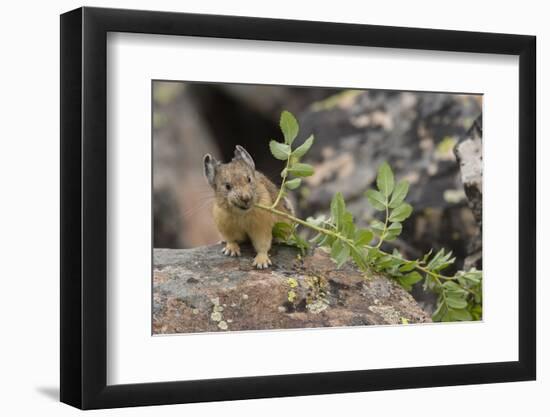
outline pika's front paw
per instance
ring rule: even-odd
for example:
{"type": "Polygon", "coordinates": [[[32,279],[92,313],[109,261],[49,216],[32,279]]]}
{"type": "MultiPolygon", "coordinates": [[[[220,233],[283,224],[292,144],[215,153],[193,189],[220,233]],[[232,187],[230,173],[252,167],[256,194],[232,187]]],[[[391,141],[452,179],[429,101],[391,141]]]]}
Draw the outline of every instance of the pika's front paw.
{"type": "Polygon", "coordinates": [[[269,267],[272,263],[269,257],[266,253],[258,253],[254,259],[253,264],[253,266],[255,266],[259,269],[265,269],[269,267]]]}
{"type": "Polygon", "coordinates": [[[233,242],[232,244],[228,242],[222,250],[222,253],[228,256],[233,256],[231,257],[240,256],[240,248],[238,244],[233,242]]]}

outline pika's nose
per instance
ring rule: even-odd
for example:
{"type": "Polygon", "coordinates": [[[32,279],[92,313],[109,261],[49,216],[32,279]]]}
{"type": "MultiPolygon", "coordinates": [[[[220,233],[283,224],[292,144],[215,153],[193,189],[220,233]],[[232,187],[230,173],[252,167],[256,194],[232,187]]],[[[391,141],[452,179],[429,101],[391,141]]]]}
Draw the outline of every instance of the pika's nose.
{"type": "Polygon", "coordinates": [[[251,201],[251,196],[249,195],[243,195],[241,196],[241,200],[244,204],[248,205],[251,201]]]}

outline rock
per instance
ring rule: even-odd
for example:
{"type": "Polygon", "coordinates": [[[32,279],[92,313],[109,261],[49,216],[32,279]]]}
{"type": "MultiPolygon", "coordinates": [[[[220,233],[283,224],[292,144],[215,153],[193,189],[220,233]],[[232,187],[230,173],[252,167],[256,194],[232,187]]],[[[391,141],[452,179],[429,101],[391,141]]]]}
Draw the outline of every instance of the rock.
{"type": "Polygon", "coordinates": [[[472,266],[482,270],[482,177],[483,160],[482,155],[482,117],[480,116],[474,123],[468,132],[456,146],[454,150],[460,166],[461,179],[463,184],[465,193],[468,199],[468,204],[472,211],[480,230],[470,239],[467,256],[464,263],[464,269],[469,270],[472,266]]]}
{"type": "Polygon", "coordinates": [[[210,88],[214,88],[230,96],[243,107],[249,111],[257,113],[257,117],[262,116],[274,121],[274,124],[278,124],[282,110],[287,110],[297,114],[302,112],[312,103],[338,93],[341,89],[333,88],[327,88],[305,89],[297,87],[288,87],[277,85],[266,85],[258,84],[247,85],[227,83],[228,84],[216,84],[210,85],[210,88]]]}
{"type": "Polygon", "coordinates": [[[348,263],[338,270],[325,252],[318,249],[308,256],[300,257],[294,248],[277,245],[271,251],[273,267],[267,270],[258,270],[252,267],[253,249],[247,246],[242,246],[242,256],[238,258],[226,257],[221,252],[221,244],[190,249],[154,249],[153,291],[153,329],[155,334],[249,330],[380,325],[431,322],[430,318],[409,294],[392,280],[380,275],[367,277],[348,263]]]}
{"type": "Polygon", "coordinates": [[[482,117],[480,116],[474,123],[471,128],[462,140],[455,146],[455,152],[460,168],[461,178],[468,201],[477,222],[481,227],[482,219],[482,167],[483,163],[482,152],[482,117]]]}
{"type": "Polygon", "coordinates": [[[210,215],[202,215],[210,212],[213,195],[202,174],[202,159],[205,153],[211,153],[218,157],[219,151],[203,117],[197,111],[189,93],[187,84],[179,82],[156,81],[154,85],[153,116],[153,187],[154,247],[193,247],[215,242],[219,239],[219,234],[210,215]]]}

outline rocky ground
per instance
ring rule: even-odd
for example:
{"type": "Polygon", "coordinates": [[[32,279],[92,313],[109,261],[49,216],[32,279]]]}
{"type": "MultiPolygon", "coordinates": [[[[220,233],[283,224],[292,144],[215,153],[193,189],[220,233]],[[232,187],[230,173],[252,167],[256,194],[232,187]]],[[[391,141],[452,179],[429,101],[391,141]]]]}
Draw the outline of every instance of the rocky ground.
{"type": "Polygon", "coordinates": [[[253,250],[245,245],[241,258],[225,257],[221,252],[221,245],[212,245],[190,249],[154,249],[153,298],[153,332],[157,334],[324,327],[345,326],[388,325],[431,322],[429,315],[421,309],[412,296],[391,280],[382,276],[366,277],[351,265],[345,265],[339,270],[324,251],[319,250],[302,258],[294,248],[283,246],[275,246],[271,253],[274,266],[267,270],[258,270],[252,267],[253,250]]]}

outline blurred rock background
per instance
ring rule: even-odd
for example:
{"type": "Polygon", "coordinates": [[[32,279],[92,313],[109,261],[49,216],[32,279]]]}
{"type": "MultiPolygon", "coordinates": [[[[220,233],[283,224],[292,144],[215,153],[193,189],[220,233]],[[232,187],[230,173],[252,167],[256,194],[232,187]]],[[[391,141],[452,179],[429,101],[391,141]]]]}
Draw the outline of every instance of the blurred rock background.
{"type": "MultiPolygon", "coordinates": [[[[211,217],[212,193],[202,175],[202,156],[208,152],[225,161],[231,159],[235,144],[243,145],[255,159],[257,168],[278,184],[281,165],[269,154],[268,143],[270,138],[281,138],[278,122],[282,109],[290,110],[299,119],[301,129],[296,146],[313,132],[316,142],[304,160],[314,165],[317,172],[293,196],[298,215],[304,217],[328,212],[330,200],[336,191],[342,192],[350,210],[359,224],[367,225],[376,214],[362,194],[374,184],[378,165],[388,160],[398,179],[406,179],[411,183],[407,201],[414,206],[413,216],[404,223],[403,233],[394,244],[406,257],[417,257],[431,249],[450,248],[457,258],[456,267],[460,269],[474,265],[481,269],[481,176],[474,181],[478,188],[467,187],[469,197],[477,196],[477,201],[468,201],[463,183],[469,174],[461,175],[460,166],[468,166],[468,160],[457,161],[457,156],[467,159],[471,149],[476,150],[477,166],[481,166],[481,125],[482,95],[472,95],[374,90],[353,90],[212,83],[190,83],[158,81],[153,83],[153,164],[154,248],[187,248],[216,242],[220,238],[211,217]],[[476,140],[477,146],[466,146],[469,140],[476,140]],[[458,151],[464,142],[465,153],[458,151]]],[[[429,310],[433,300],[416,287],[412,294],[429,310]]]]}

